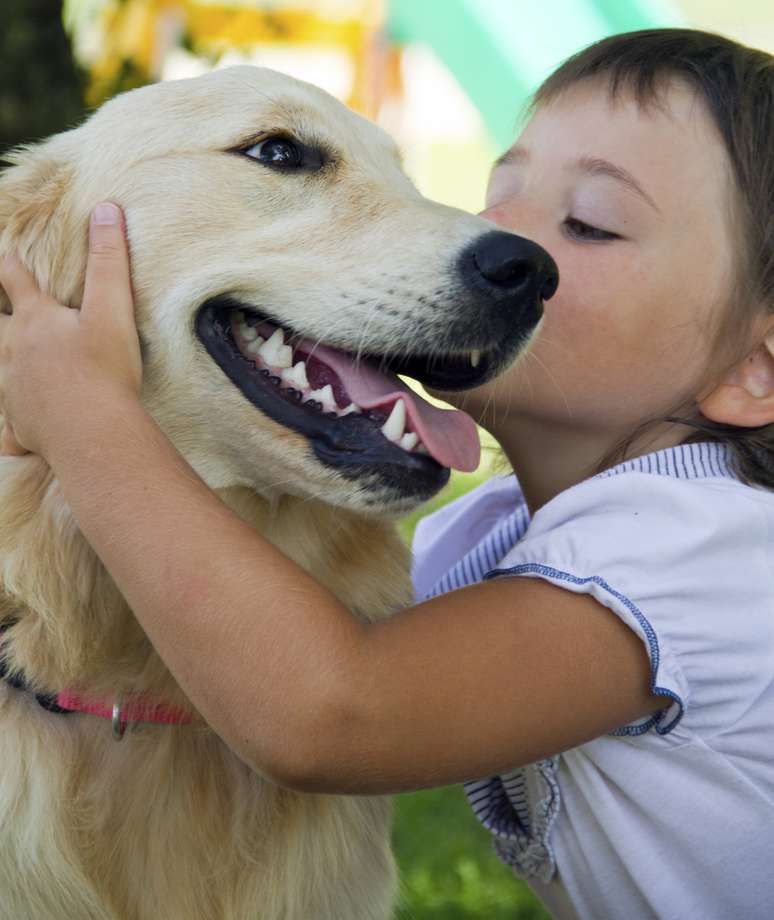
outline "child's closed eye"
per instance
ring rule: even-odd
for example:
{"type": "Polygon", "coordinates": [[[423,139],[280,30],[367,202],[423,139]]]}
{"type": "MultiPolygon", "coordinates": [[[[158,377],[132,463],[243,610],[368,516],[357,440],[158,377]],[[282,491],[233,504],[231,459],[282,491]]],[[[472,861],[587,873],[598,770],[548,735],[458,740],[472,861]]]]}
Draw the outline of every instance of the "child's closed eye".
{"type": "Polygon", "coordinates": [[[567,233],[572,239],[590,242],[604,242],[622,238],[617,234],[596,227],[570,216],[565,219],[563,226],[567,233]]]}

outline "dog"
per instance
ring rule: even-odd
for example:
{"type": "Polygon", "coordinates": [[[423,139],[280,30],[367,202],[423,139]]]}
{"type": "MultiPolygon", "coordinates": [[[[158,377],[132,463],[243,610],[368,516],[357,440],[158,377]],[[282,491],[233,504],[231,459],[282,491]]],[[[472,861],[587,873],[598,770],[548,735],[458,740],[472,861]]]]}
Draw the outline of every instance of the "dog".
{"type": "MultiPolygon", "coordinates": [[[[143,369],[142,402],[182,455],[229,507],[336,594],[354,615],[375,622],[412,603],[407,553],[392,522],[439,491],[452,468],[473,469],[479,456],[473,421],[459,412],[436,408],[408,389],[397,374],[412,376],[438,390],[472,387],[493,377],[523,352],[556,285],[556,268],[544,250],[479,218],[422,198],[401,168],[398,150],[385,133],[317,88],[265,69],[237,67],[128,92],[108,102],[81,126],[11,154],[0,180],[0,255],[16,250],[42,286],[61,302],[77,308],[83,295],[89,212],[102,199],[119,203],[126,216],[143,369]]],[[[304,794],[273,785],[239,760],[201,719],[152,648],[111,578],[83,537],[48,466],[38,456],[0,457],[0,649],[7,679],[0,681],[0,920],[386,920],[396,896],[388,798],[304,794]],[[151,699],[179,718],[124,721],[121,701],[151,699]],[[76,700],[106,701],[112,723],[76,700]]]]}

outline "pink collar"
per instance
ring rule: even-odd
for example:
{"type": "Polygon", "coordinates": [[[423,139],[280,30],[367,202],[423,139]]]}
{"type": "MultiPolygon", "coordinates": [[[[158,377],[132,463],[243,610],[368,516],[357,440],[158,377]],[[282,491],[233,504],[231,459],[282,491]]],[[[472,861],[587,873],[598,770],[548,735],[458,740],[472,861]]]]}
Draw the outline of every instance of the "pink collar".
{"type": "Polygon", "coordinates": [[[56,703],[60,708],[70,711],[83,712],[112,720],[113,735],[117,739],[122,738],[128,723],[147,722],[165,724],[190,724],[192,720],[191,714],[179,708],[169,707],[162,703],[154,703],[142,694],[112,703],[86,698],[73,691],[63,691],[56,695],[56,703]]]}
{"type": "MultiPolygon", "coordinates": [[[[123,736],[127,724],[145,722],[165,724],[189,724],[194,720],[190,712],[154,701],[145,694],[136,694],[123,699],[110,702],[86,697],[75,691],[65,690],[53,696],[35,694],[38,701],[43,707],[54,712],[83,712],[111,720],[113,735],[118,741],[123,736]]],[[[0,678],[5,679],[16,689],[34,692],[21,677],[13,677],[8,674],[6,663],[0,654],[0,678]]],[[[0,644],[5,633],[13,623],[0,624],[0,644]]]]}

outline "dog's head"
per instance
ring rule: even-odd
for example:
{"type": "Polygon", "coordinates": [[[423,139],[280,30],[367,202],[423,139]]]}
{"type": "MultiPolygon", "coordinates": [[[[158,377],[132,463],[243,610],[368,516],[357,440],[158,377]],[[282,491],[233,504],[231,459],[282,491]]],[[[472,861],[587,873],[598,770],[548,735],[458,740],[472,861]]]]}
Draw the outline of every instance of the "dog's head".
{"type": "Polygon", "coordinates": [[[473,421],[459,412],[434,408],[407,389],[396,374],[406,374],[440,390],[474,387],[500,372],[526,346],[557,283],[556,267],[544,250],[481,219],[422,199],[403,172],[395,146],[384,133],[317,88],[261,68],[235,67],[202,77],[146,87],[111,100],[82,126],[13,156],[14,165],[0,180],[0,253],[16,248],[45,288],[61,300],[77,306],[82,295],[88,213],[99,200],[110,199],[124,208],[131,249],[137,320],[144,358],[143,402],[175,444],[213,489],[242,484],[269,496],[285,492],[379,513],[403,511],[434,493],[447,480],[449,467],[474,468],[479,454],[473,421]]]}

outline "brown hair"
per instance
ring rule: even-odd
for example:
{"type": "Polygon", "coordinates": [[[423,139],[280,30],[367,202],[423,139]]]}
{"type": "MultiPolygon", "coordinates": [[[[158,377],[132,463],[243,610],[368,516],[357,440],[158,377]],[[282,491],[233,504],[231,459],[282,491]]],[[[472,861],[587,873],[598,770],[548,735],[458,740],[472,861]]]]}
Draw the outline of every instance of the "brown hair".
{"type": "MultiPolygon", "coordinates": [[[[658,104],[666,82],[675,77],[691,85],[705,104],[728,152],[736,195],[734,219],[741,242],[735,273],[733,301],[715,334],[714,365],[722,352],[728,369],[745,355],[753,317],[760,312],[774,314],[774,56],[749,48],[721,36],[688,29],[654,29],[611,36],[592,45],[566,60],[538,89],[532,103],[533,109],[554,99],[570,86],[590,78],[606,78],[613,99],[625,91],[632,94],[640,106],[658,104]]],[[[624,458],[633,439],[655,423],[667,421],[689,426],[697,431],[686,440],[713,440],[729,444],[735,468],[744,481],[774,490],[774,424],[753,428],[715,424],[698,413],[692,419],[671,416],[645,422],[600,462],[601,469],[624,458]]]]}

